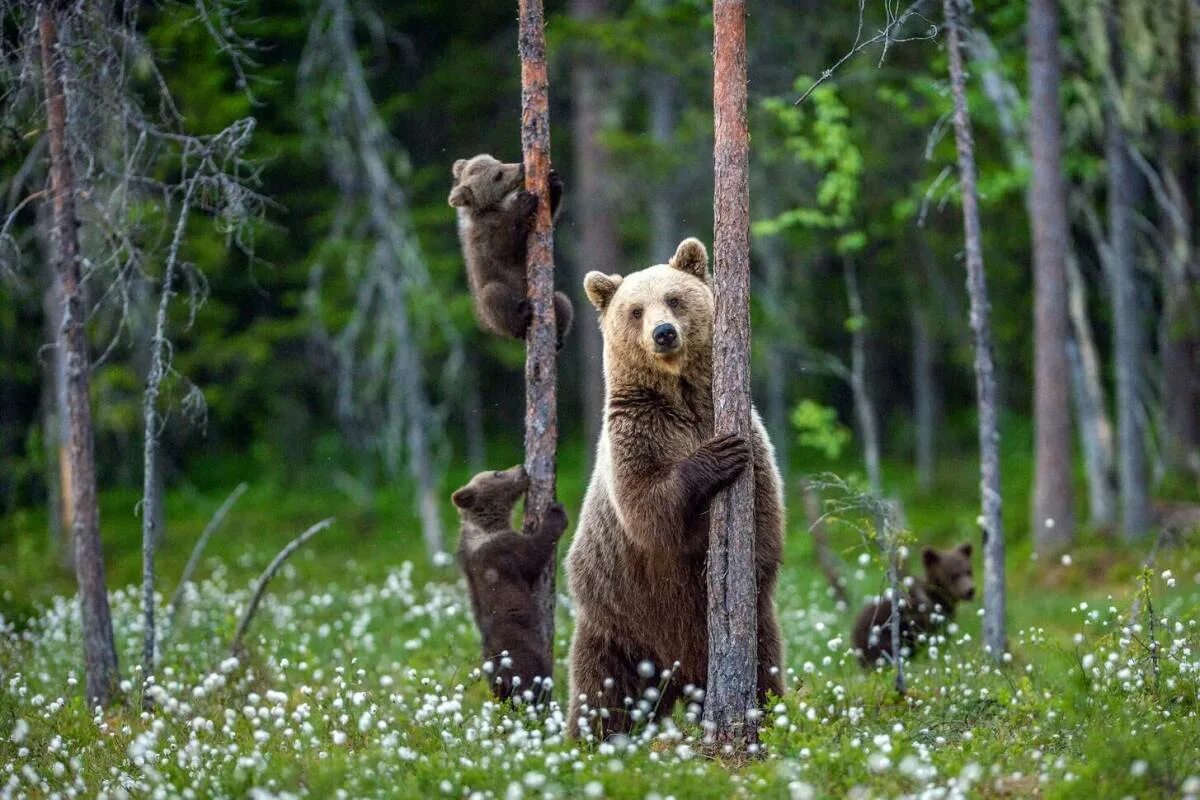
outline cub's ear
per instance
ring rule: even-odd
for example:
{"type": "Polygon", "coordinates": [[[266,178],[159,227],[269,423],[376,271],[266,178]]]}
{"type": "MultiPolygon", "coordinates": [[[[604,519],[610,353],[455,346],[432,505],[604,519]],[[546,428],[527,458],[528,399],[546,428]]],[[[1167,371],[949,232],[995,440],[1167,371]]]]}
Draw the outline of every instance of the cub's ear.
{"type": "Polygon", "coordinates": [[[958,548],[959,552],[966,558],[970,558],[972,554],[973,550],[973,546],[971,542],[967,542],[962,544],[958,548]]]}
{"type": "Polygon", "coordinates": [[[922,550],[921,556],[923,565],[928,569],[934,567],[940,561],[941,557],[937,550],[931,547],[926,546],[922,550]]]}
{"type": "Polygon", "coordinates": [[[475,502],[476,496],[476,490],[468,486],[456,490],[452,495],[451,499],[454,505],[460,509],[468,509],[475,502]]]}
{"type": "Polygon", "coordinates": [[[597,271],[591,271],[585,276],[584,283],[585,293],[592,304],[600,311],[604,311],[623,280],[622,275],[606,275],[597,271]]]}
{"type": "Polygon", "coordinates": [[[697,239],[689,237],[680,243],[674,255],[670,260],[669,266],[689,274],[703,281],[708,282],[708,255],[705,245],[697,239]]]}
{"type": "Polygon", "coordinates": [[[466,159],[457,159],[452,166],[452,175],[456,181],[461,178],[464,169],[468,162],[466,159]]]}
{"type": "Polygon", "coordinates": [[[461,207],[470,206],[473,200],[473,196],[469,187],[464,185],[454,187],[449,196],[448,202],[451,207],[461,207]]]}

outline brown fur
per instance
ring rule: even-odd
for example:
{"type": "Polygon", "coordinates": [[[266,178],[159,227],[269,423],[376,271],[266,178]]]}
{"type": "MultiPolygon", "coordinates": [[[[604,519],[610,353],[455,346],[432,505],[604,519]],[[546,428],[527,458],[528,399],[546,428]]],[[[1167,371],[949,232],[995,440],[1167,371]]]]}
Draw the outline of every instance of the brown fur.
{"type": "Polygon", "coordinates": [[[584,280],[589,298],[599,311],[604,341],[606,408],[594,469],[566,566],[576,610],[576,626],[571,649],[569,729],[579,736],[581,714],[592,732],[602,735],[629,729],[636,720],[626,709],[626,697],[637,703],[650,685],[662,691],[655,710],[659,717],[668,716],[684,685],[703,686],[707,680],[706,562],[709,500],[752,463],[755,483],[758,604],[758,692],[782,694],[782,649],[773,596],[782,551],[783,501],[772,447],[756,412],[750,443],[737,436],[714,437],[711,374],[714,301],[708,280],[706,251],[701,243],[691,238],[680,245],[670,264],[651,267],[624,277],[590,273],[584,280]],[[667,352],[655,344],[654,331],[663,322],[676,326],[679,346],[667,352]],[[657,674],[649,680],[639,676],[638,666],[643,660],[653,662],[657,674]],[[663,685],[657,673],[672,667],[672,678],[663,685]],[[586,709],[578,697],[587,694],[586,709]]]}
{"type": "Polygon", "coordinates": [[[503,471],[480,473],[451,496],[462,520],[457,561],[467,578],[472,611],[482,638],[482,652],[485,663],[491,662],[490,687],[496,697],[503,700],[530,690],[535,700],[544,699],[539,679],[552,676],[552,666],[539,644],[541,610],[534,599],[533,586],[547,563],[551,562],[567,521],[562,505],[554,504],[547,510],[539,533],[527,537],[512,530],[510,520],[514,506],[528,488],[528,479],[521,465],[503,471]]]}
{"type": "MultiPolygon", "coordinates": [[[[974,598],[974,582],[971,562],[972,544],[965,543],[954,549],[942,552],[926,546],[921,553],[925,573],[924,578],[914,578],[901,606],[901,646],[911,654],[928,641],[929,636],[942,628],[954,615],[957,603],[974,598]]],[[[892,602],[888,597],[866,605],[858,615],[852,633],[852,641],[864,666],[875,666],[891,662],[893,652],[890,625],[892,602]]]]}
{"type": "MultiPolygon", "coordinates": [[[[458,209],[459,234],[467,269],[468,280],[478,320],[485,329],[503,336],[524,338],[531,318],[531,306],[527,298],[526,262],[528,237],[538,204],[536,196],[522,188],[524,177],[523,165],[502,163],[487,154],[455,162],[452,170],[454,185],[449,197],[449,204],[458,209]]],[[[573,307],[565,294],[556,291],[554,300],[558,345],[560,349],[573,321],[573,307]]],[[[552,218],[557,218],[563,187],[561,179],[553,170],[550,176],[550,203],[552,218]]]]}

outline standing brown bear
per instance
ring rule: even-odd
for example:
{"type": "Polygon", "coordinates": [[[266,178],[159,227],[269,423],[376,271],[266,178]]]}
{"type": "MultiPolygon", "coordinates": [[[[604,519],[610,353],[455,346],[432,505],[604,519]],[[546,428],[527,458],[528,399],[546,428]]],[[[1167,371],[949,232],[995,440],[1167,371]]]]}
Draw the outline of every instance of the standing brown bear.
{"type": "Polygon", "coordinates": [[[451,495],[461,521],[458,562],[467,579],[472,610],[481,635],[485,668],[491,679],[490,689],[498,699],[507,699],[531,690],[533,700],[541,701],[549,693],[539,680],[552,676],[552,665],[540,645],[541,609],[534,596],[534,585],[546,564],[553,560],[556,546],[568,523],[563,507],[556,503],[547,508],[540,530],[532,535],[517,534],[511,527],[512,508],[528,489],[528,476],[520,464],[507,470],[481,473],[451,495]]]}
{"type": "MultiPolygon", "coordinates": [[[[902,649],[911,653],[931,635],[953,618],[958,602],[973,599],[975,591],[971,560],[972,544],[965,543],[954,549],[943,552],[927,546],[922,551],[922,561],[925,572],[924,578],[914,578],[901,606],[900,635],[902,649]]],[[[863,665],[867,667],[890,663],[892,656],[891,620],[892,602],[888,597],[867,604],[858,615],[852,633],[852,641],[863,665]]]]}
{"type": "MultiPolygon", "coordinates": [[[[502,163],[488,154],[455,161],[452,170],[454,185],[448,203],[457,209],[459,236],[466,264],[468,280],[479,322],[485,329],[502,336],[524,338],[531,319],[532,308],[527,298],[527,241],[538,205],[537,196],[523,189],[524,169],[520,163],[502,163]]],[[[565,293],[555,292],[554,302],[558,344],[560,348],[572,324],[573,308],[565,293]]],[[[552,217],[556,220],[564,185],[553,170],[550,174],[550,208],[552,217]]]]}
{"type": "Polygon", "coordinates": [[[567,573],[576,611],[576,625],[570,655],[570,731],[574,734],[625,731],[651,711],[666,717],[685,685],[703,686],[707,680],[706,558],[711,498],[752,464],[755,485],[758,610],[758,693],[783,692],[781,643],[773,596],[781,556],[784,514],[780,481],[771,444],[757,413],[753,413],[753,434],[749,442],[736,435],[713,436],[712,343],[715,310],[706,249],[697,239],[682,241],[669,264],[653,266],[625,277],[590,272],[585,279],[586,293],[599,312],[604,341],[605,408],[595,465],[567,562],[567,573]],[[657,706],[637,708],[648,687],[657,706]],[[662,682],[662,669],[674,669],[668,681],[662,682]]]}

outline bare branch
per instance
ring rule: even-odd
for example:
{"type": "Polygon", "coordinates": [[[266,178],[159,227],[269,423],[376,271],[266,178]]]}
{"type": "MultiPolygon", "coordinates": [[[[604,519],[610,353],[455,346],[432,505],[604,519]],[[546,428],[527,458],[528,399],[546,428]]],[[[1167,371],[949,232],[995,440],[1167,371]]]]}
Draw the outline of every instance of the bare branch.
{"type": "Polygon", "coordinates": [[[288,558],[311,539],[331,525],[336,519],[331,517],[316,523],[294,539],[280,551],[260,576],[257,581],[249,603],[241,618],[230,647],[231,654],[238,654],[241,650],[241,643],[265,592],[267,585],[288,558]]]}
{"type": "Polygon", "coordinates": [[[176,617],[183,603],[186,586],[191,582],[192,576],[198,566],[204,550],[210,538],[220,526],[235,503],[248,488],[248,484],[242,481],[218,508],[204,528],[189,557],[168,607],[166,628],[169,634],[173,629],[176,617]]]}

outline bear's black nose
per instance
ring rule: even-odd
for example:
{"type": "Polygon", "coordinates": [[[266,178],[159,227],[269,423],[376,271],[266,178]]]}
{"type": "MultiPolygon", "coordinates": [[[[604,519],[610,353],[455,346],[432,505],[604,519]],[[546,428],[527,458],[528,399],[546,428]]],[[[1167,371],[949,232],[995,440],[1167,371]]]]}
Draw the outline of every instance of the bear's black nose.
{"type": "Polygon", "coordinates": [[[654,328],[652,335],[653,340],[659,350],[666,350],[673,349],[676,345],[678,341],[678,333],[674,325],[670,323],[661,323],[654,328]]]}

